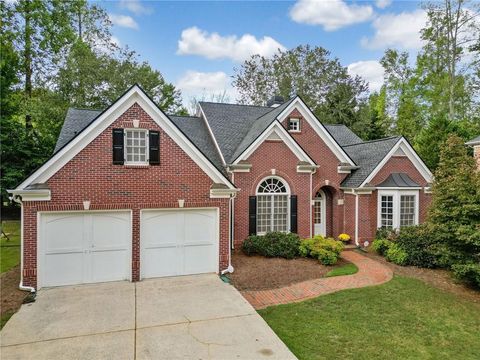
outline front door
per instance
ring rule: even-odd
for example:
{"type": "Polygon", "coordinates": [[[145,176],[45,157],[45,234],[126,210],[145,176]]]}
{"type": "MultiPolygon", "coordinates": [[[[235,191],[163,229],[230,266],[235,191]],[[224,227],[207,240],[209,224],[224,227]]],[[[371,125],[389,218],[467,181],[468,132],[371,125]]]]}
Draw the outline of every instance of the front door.
{"type": "Polygon", "coordinates": [[[319,235],[326,236],[325,215],[325,195],[323,191],[319,190],[316,195],[314,199],[314,235],[319,235]]]}

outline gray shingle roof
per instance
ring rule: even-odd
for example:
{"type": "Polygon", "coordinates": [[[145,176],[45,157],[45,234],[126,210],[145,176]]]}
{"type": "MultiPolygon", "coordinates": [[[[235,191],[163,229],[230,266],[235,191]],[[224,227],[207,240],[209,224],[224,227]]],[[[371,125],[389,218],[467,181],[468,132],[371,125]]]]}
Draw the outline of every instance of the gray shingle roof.
{"type": "Polygon", "coordinates": [[[221,103],[199,102],[202,109],[226,162],[230,163],[234,153],[256,120],[263,115],[273,110],[271,107],[255,106],[228,104],[221,103]]]}
{"type": "Polygon", "coordinates": [[[419,187],[420,185],[413,180],[405,173],[391,173],[384,181],[377,185],[377,187],[406,187],[404,188],[413,187],[419,187]]]}
{"type": "MultiPolygon", "coordinates": [[[[234,161],[277,117],[294,99],[292,99],[276,108],[269,107],[201,102],[200,104],[227,164],[234,161]]],[[[353,171],[342,183],[342,187],[358,187],[367,177],[397,142],[401,137],[393,137],[372,141],[364,142],[346,126],[325,124],[326,128],[332,136],[340,145],[351,159],[358,165],[359,169],[353,171]]],[[[173,122],[199,149],[220,171],[225,174],[225,170],[220,156],[204,120],[198,117],[168,115],[173,122]]],[[[100,114],[101,110],[90,110],[69,108],[55,148],[55,153],[82,131],[100,114]]]]}
{"type": "Polygon", "coordinates": [[[480,144],[480,135],[478,136],[477,137],[472,139],[465,143],[468,145],[476,145],[480,144]]]}
{"type": "Polygon", "coordinates": [[[359,137],[351,130],[346,126],[342,124],[323,124],[327,130],[337,142],[341,146],[351,145],[363,142],[363,140],[359,137]]]}
{"type": "Polygon", "coordinates": [[[83,109],[69,108],[66,115],[63,125],[54,150],[54,154],[57,152],[72,139],[92,122],[102,111],[98,110],[91,110],[83,109]]]}
{"type": "Polygon", "coordinates": [[[228,162],[232,162],[246,150],[252,142],[253,143],[271,124],[280,114],[294,99],[293,98],[281,105],[275,108],[270,108],[269,112],[257,118],[239,144],[235,151],[229,160],[225,160],[228,162]]]}
{"type": "Polygon", "coordinates": [[[342,187],[353,188],[359,187],[368,176],[401,138],[397,136],[396,137],[392,137],[343,146],[343,148],[349,156],[359,167],[359,169],[353,171],[342,183],[342,187]]]}
{"type": "Polygon", "coordinates": [[[198,117],[168,115],[169,117],[174,123],[199,149],[220,171],[226,175],[226,170],[223,166],[222,161],[213,141],[208,131],[208,129],[203,119],[198,117]]]}

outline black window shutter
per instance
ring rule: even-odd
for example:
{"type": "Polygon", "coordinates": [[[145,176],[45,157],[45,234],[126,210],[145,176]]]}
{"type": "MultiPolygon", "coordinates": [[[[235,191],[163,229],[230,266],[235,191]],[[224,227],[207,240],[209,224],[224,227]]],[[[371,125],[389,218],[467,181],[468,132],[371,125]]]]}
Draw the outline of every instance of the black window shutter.
{"type": "Polygon", "coordinates": [[[256,208],[257,206],[257,201],[256,196],[250,196],[249,199],[249,235],[256,235],[257,210],[256,208]]]}
{"type": "Polygon", "coordinates": [[[157,131],[150,131],[149,134],[149,164],[152,165],[159,165],[160,163],[160,133],[157,131]]]}
{"type": "Polygon", "coordinates": [[[113,146],[113,164],[122,165],[124,164],[124,130],[122,129],[113,129],[113,135],[112,133],[113,142],[112,140],[113,146]]]}
{"type": "Polygon", "coordinates": [[[297,207],[297,195],[291,195],[290,200],[290,232],[295,233],[299,232],[298,231],[298,226],[297,207]]]}

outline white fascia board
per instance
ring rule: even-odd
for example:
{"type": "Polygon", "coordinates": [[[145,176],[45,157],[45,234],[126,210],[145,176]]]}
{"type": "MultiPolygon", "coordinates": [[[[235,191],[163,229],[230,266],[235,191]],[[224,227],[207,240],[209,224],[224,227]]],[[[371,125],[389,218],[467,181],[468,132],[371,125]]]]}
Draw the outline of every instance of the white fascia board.
{"type": "Polygon", "coordinates": [[[23,189],[27,186],[33,183],[44,183],[59,170],[92,141],[96,138],[111,125],[114,121],[134,104],[138,103],[142,108],[159,126],[169,136],[182,148],[213,181],[219,183],[223,183],[233,190],[235,187],[191,142],[153,102],[139,87],[135,85],[95,120],[84,130],[29,177],[16,188],[23,189]]]}
{"type": "Polygon", "coordinates": [[[375,176],[383,167],[399,148],[401,148],[409,159],[420,173],[427,183],[431,183],[433,180],[433,175],[425,164],[418,155],[405,138],[402,137],[392,148],[389,152],[363,182],[359,187],[363,187],[371,181],[375,176]]]}
{"type": "Polygon", "coordinates": [[[264,142],[274,131],[278,134],[280,138],[290,149],[297,157],[299,160],[308,162],[312,166],[316,165],[314,161],[310,158],[296,142],[292,137],[285,129],[278,120],[274,120],[267,128],[240,156],[239,155],[232,165],[238,164],[240,161],[245,160],[264,142]]]}
{"type": "Polygon", "coordinates": [[[291,104],[278,115],[277,119],[281,122],[283,122],[293,109],[297,108],[298,110],[307,121],[310,125],[338,158],[340,162],[348,163],[353,166],[357,165],[354,162],[346,153],[342,148],[334,139],[322,124],[311,111],[307,105],[297,96],[297,97],[291,104]]]}
{"type": "Polygon", "coordinates": [[[217,151],[220,156],[223,165],[226,166],[226,162],[215,137],[209,123],[207,118],[199,102],[198,107],[199,111],[198,111],[203,119],[206,125],[210,135],[212,138],[215,145],[217,151]]]}
{"type": "Polygon", "coordinates": [[[50,201],[51,199],[51,193],[50,189],[42,189],[20,190],[16,189],[14,190],[7,190],[8,193],[12,195],[14,199],[20,196],[22,201],[22,202],[27,201],[50,201]]]}

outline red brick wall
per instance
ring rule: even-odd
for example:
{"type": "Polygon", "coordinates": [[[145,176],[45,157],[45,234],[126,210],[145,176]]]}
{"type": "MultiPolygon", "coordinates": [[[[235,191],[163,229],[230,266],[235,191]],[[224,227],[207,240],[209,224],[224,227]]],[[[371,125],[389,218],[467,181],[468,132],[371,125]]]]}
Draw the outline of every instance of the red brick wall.
{"type": "Polygon", "coordinates": [[[331,208],[327,207],[327,235],[336,237],[344,231],[343,228],[344,221],[343,216],[344,212],[343,205],[338,205],[338,199],[343,199],[343,191],[340,190],[340,184],[348,174],[339,174],[337,168],[340,161],[324,141],[320,137],[298,110],[294,109],[290,114],[283,122],[284,127],[288,130],[288,119],[292,117],[300,119],[300,132],[290,132],[292,136],[303,149],[315,162],[319,167],[313,177],[313,197],[320,188],[324,187],[325,192],[329,192],[331,196],[331,208]],[[328,211],[333,211],[331,216],[328,211]]]}
{"type": "Polygon", "coordinates": [[[139,279],[140,259],[139,214],[141,208],[178,208],[178,199],[185,199],[185,207],[215,207],[220,209],[220,270],[228,266],[229,214],[228,199],[210,199],[209,194],[212,181],[198,166],[143,110],[138,104],[134,104],[107,129],[88,145],[52,177],[47,181],[53,197],[50,202],[24,202],[24,285],[36,287],[37,211],[83,210],[83,200],[91,200],[91,210],[110,209],[133,209],[132,244],[132,277],[135,282],[139,279]],[[139,167],[116,165],[112,165],[112,128],[133,128],[132,119],[139,119],[141,128],[160,131],[160,165],[139,167]]]}
{"type": "Polygon", "coordinates": [[[288,184],[292,195],[297,195],[298,209],[298,232],[301,237],[306,237],[310,236],[310,223],[309,219],[310,215],[310,173],[297,173],[296,168],[299,160],[292,152],[286,144],[281,141],[269,141],[267,140],[259,146],[256,150],[247,160],[252,166],[249,173],[238,172],[234,174],[234,182],[237,187],[241,189],[234,202],[234,209],[235,213],[234,218],[234,232],[235,244],[238,245],[248,236],[249,224],[249,196],[256,195],[256,190],[261,180],[268,176],[272,176],[271,169],[276,169],[276,176],[281,177],[288,184]]]}
{"type": "MultiPolygon", "coordinates": [[[[359,220],[359,242],[370,241],[374,238],[377,227],[377,190],[370,195],[360,195],[359,220]]],[[[383,167],[375,176],[370,183],[375,186],[382,182],[392,173],[397,173],[401,172],[406,173],[423,188],[427,186],[427,182],[419,172],[411,161],[405,156],[392,156],[383,167]]],[[[419,192],[419,222],[421,223],[425,221],[431,200],[431,196],[422,189],[419,192]]]]}

